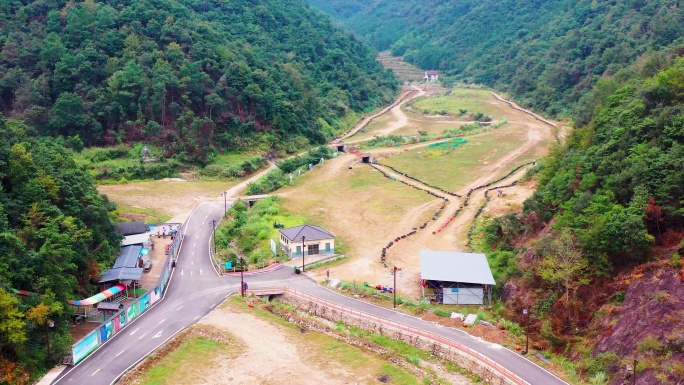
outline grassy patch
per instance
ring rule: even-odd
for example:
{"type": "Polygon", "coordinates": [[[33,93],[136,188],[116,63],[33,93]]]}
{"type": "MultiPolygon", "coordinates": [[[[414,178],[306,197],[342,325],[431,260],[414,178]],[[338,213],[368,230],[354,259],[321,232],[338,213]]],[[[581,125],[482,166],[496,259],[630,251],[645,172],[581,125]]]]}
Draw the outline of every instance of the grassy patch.
{"type": "MultiPolygon", "coordinates": [[[[272,196],[256,202],[253,207],[249,208],[243,202],[236,202],[228,212],[228,220],[224,221],[216,231],[216,238],[217,256],[222,264],[227,261],[236,264],[238,255],[243,255],[247,257],[247,263],[261,265],[271,262],[274,258],[270,245],[271,238],[278,242],[279,236],[278,229],[274,227],[274,223],[282,223],[285,228],[297,226],[306,223],[306,218],[299,216],[292,215],[282,209],[280,204],[282,199],[276,196],[272,196]]],[[[283,254],[281,258],[287,258],[283,254]]]]}
{"type": "MultiPolygon", "coordinates": [[[[466,143],[449,151],[440,151],[436,153],[431,149],[422,148],[414,149],[386,159],[382,162],[410,175],[415,176],[428,183],[453,191],[457,191],[463,188],[491,168],[490,164],[499,160],[524,145],[527,140],[526,134],[522,133],[520,127],[516,124],[510,124],[503,128],[468,138],[466,143]]],[[[532,159],[534,155],[527,153],[519,158],[511,167],[491,175],[492,180],[507,173],[516,166],[532,159]]]]}
{"type": "Polygon", "coordinates": [[[456,88],[447,95],[438,96],[431,98],[422,98],[411,103],[419,110],[426,111],[439,112],[456,116],[468,114],[472,114],[481,113],[493,116],[497,118],[506,114],[507,106],[492,103],[495,99],[488,91],[479,89],[462,89],[456,88]]]}
{"type": "Polygon", "coordinates": [[[148,208],[136,207],[125,204],[118,204],[115,212],[116,218],[117,216],[116,222],[138,221],[144,221],[145,223],[152,224],[164,223],[170,220],[172,216],[162,212],[157,208],[148,208]]]}
{"type": "MultiPolygon", "coordinates": [[[[174,159],[159,158],[150,162],[144,162],[142,152],[143,144],[139,143],[132,145],[120,145],[106,148],[96,147],[84,149],[80,152],[74,152],[74,159],[77,164],[87,170],[93,178],[102,182],[106,181],[118,183],[129,180],[143,180],[170,177],[175,175],[181,163],[174,159]]],[[[153,146],[147,146],[151,149],[150,159],[158,157],[158,150],[153,146]]]]}
{"type": "Polygon", "coordinates": [[[149,370],[142,375],[139,383],[147,385],[157,385],[187,383],[192,383],[195,376],[201,369],[204,365],[196,365],[197,362],[209,363],[221,357],[225,357],[232,352],[234,354],[238,353],[239,348],[220,342],[209,339],[199,337],[195,337],[185,341],[174,351],[162,359],[149,370]]]}

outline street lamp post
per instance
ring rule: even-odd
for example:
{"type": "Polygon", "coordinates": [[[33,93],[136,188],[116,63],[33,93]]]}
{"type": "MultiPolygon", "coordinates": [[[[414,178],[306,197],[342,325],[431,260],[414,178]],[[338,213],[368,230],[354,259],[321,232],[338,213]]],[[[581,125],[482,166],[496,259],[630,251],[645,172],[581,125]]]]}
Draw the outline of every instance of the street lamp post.
{"type": "Polygon", "coordinates": [[[528,309],[524,308],[526,309],[523,309],[523,314],[527,316],[526,323],[526,342],[525,349],[521,354],[525,355],[528,353],[529,339],[529,329],[530,317],[528,309]]]}
{"type": "Polygon", "coordinates": [[[212,239],[213,253],[217,252],[216,251],[215,236],[216,225],[216,221],[214,220],[211,221],[212,225],[212,239]]]}
{"type": "Polygon", "coordinates": [[[396,283],[397,267],[395,265],[393,268],[393,277],[394,281],[393,292],[394,298],[393,303],[395,309],[396,307],[396,294],[397,290],[396,283]]]}
{"type": "Polygon", "coordinates": [[[305,238],[306,237],[302,236],[302,272],[306,271],[305,270],[305,238]]]}
{"type": "Polygon", "coordinates": [[[638,361],[635,357],[633,361],[633,366],[629,364],[626,365],[626,370],[631,374],[632,378],[632,384],[635,385],[636,383],[636,370],[638,361]]]}

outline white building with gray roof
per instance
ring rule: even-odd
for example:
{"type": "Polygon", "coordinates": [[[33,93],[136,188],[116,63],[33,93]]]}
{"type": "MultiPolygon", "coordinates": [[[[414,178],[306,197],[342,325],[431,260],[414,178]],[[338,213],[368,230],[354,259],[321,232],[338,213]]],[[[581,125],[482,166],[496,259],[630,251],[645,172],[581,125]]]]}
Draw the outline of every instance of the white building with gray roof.
{"type": "Polygon", "coordinates": [[[303,225],[279,230],[280,238],[280,247],[286,254],[292,258],[298,257],[302,257],[302,250],[305,256],[323,254],[334,254],[334,242],[335,236],[325,229],[319,226],[311,225],[303,225]]]}
{"type": "Polygon", "coordinates": [[[423,297],[440,303],[449,304],[474,305],[491,304],[491,289],[495,282],[485,254],[475,253],[420,250],[420,264],[421,284],[423,288],[423,297]]]}

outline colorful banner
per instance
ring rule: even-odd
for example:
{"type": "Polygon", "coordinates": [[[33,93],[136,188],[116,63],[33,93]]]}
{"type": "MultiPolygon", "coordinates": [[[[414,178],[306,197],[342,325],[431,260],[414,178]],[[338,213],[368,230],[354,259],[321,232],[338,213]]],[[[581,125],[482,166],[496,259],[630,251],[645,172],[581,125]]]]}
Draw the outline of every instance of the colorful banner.
{"type": "Polygon", "coordinates": [[[139,304],[139,313],[144,313],[142,312],[146,311],[150,304],[150,298],[149,293],[147,293],[140,299],[139,304]]]}
{"type": "Polygon", "coordinates": [[[155,287],[153,291],[149,293],[150,297],[150,305],[151,305],[157,302],[160,298],[160,289],[159,287],[155,287]]]}
{"type": "Polygon", "coordinates": [[[100,342],[103,343],[109,338],[113,335],[113,325],[111,321],[110,321],[100,327],[100,342]]]}
{"type": "Polygon", "coordinates": [[[130,322],[134,320],[139,314],[139,307],[137,302],[132,304],[131,305],[128,309],[126,309],[127,322],[130,322]]]}
{"type": "Polygon", "coordinates": [[[98,332],[94,331],[80,342],[72,347],[73,360],[74,364],[77,364],[91,352],[95,350],[99,346],[98,339],[98,332]]]}
{"type": "Polygon", "coordinates": [[[114,333],[116,333],[121,329],[120,318],[122,315],[123,317],[123,313],[120,314],[116,314],[113,318],[111,322],[112,322],[113,326],[114,333]]]}

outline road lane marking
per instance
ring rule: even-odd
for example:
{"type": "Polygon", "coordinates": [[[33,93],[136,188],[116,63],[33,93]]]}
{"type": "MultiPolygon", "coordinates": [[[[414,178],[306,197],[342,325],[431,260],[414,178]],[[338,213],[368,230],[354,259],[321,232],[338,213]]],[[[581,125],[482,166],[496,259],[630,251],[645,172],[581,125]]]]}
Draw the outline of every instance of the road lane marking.
{"type": "Polygon", "coordinates": [[[132,333],[131,331],[130,335],[131,335],[135,334],[140,328],[135,329],[132,333]]]}
{"type": "Polygon", "coordinates": [[[91,376],[93,376],[98,372],[100,371],[99,367],[96,371],[91,374],[91,376]]]}
{"type": "Polygon", "coordinates": [[[161,331],[160,331],[155,335],[151,338],[157,338],[161,337],[161,335],[163,331],[162,329],[161,331]]]}
{"type": "Polygon", "coordinates": [[[177,308],[177,311],[181,309],[182,307],[183,309],[183,305],[181,305],[181,306],[177,308]]]}
{"type": "Polygon", "coordinates": [[[191,273],[191,277],[193,275],[193,271],[191,271],[190,275],[191,273]]]}
{"type": "Polygon", "coordinates": [[[116,355],[116,357],[120,356],[125,350],[126,349],[123,350],[116,355]]]}
{"type": "Polygon", "coordinates": [[[200,271],[200,275],[204,274],[203,273],[201,268],[200,271]]]}
{"type": "Polygon", "coordinates": [[[197,247],[197,243],[195,242],[193,246],[193,248],[196,248],[197,247]]]}
{"type": "Polygon", "coordinates": [[[215,303],[211,305],[210,308],[210,309],[214,308],[215,305],[216,307],[216,303],[215,303]]]}
{"type": "Polygon", "coordinates": [[[146,336],[148,334],[146,333],[144,334],[139,337],[139,340],[146,336]]]}
{"type": "Polygon", "coordinates": [[[193,321],[198,319],[200,316],[196,316],[193,320],[193,321]]]}
{"type": "Polygon", "coordinates": [[[165,319],[163,319],[157,324],[159,325],[165,321],[165,319]]]}

